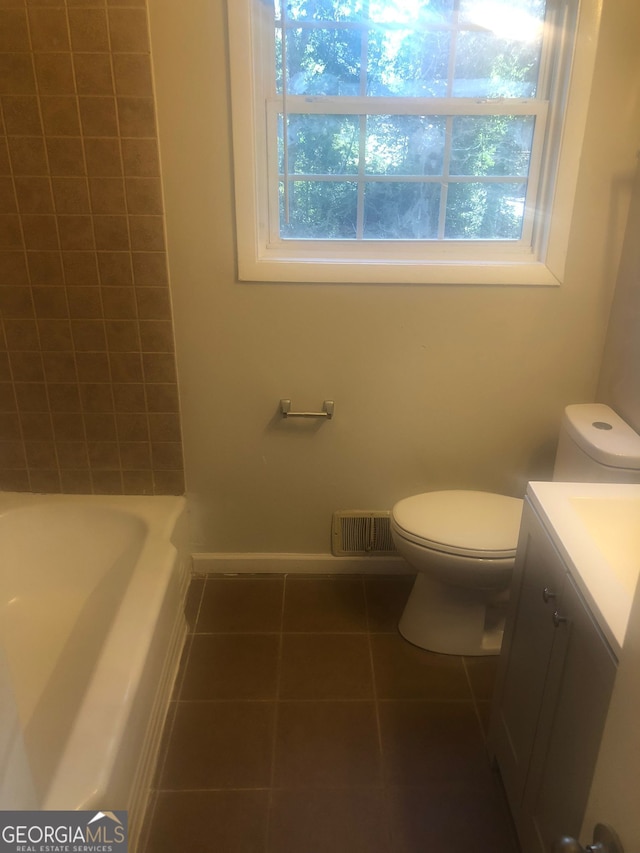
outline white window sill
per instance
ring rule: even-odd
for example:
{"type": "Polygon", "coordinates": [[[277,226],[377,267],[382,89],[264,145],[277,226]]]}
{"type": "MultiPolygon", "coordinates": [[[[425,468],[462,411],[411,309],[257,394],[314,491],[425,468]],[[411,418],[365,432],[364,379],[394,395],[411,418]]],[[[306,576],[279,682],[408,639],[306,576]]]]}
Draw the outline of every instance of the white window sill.
{"type": "Polygon", "coordinates": [[[318,260],[310,261],[278,259],[239,260],[239,280],[256,282],[378,284],[442,284],[492,286],[557,286],[561,284],[560,280],[543,262],[429,262],[387,261],[379,260],[375,262],[318,260]]]}

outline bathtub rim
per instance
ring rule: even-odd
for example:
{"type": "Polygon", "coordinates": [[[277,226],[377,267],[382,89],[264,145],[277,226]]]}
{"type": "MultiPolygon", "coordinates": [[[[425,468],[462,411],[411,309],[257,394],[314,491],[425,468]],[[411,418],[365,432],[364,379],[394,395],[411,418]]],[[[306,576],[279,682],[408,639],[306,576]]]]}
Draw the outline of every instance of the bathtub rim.
{"type": "Polygon", "coordinates": [[[146,534],[136,565],[85,692],[75,724],[41,805],[42,810],[59,809],[126,808],[129,812],[129,845],[133,851],[143,822],[145,808],[159,747],[164,719],[173,687],[187,630],[183,607],[190,576],[187,543],[187,505],[184,496],[68,495],[0,492],[0,520],[13,511],[39,505],[90,506],[113,509],[138,517],[146,524],[146,534]],[[162,672],[151,707],[144,739],[126,803],[105,803],[99,801],[108,784],[118,757],[117,745],[122,740],[154,637],[151,631],[141,629],[133,645],[120,636],[118,630],[123,624],[140,626],[140,613],[145,610],[144,628],[155,625],[168,596],[172,596],[176,612],[164,642],[162,672]],[[108,718],[111,737],[106,762],[102,751],[88,749],[95,718],[87,713],[89,707],[103,707],[104,687],[99,683],[104,666],[119,660],[126,660],[126,669],[115,667],[120,685],[124,684],[124,698],[108,706],[104,717],[108,718]],[[81,756],[83,771],[82,779],[69,778],[69,771],[81,756]],[[153,582],[153,595],[149,595],[149,582],[153,582]]]}

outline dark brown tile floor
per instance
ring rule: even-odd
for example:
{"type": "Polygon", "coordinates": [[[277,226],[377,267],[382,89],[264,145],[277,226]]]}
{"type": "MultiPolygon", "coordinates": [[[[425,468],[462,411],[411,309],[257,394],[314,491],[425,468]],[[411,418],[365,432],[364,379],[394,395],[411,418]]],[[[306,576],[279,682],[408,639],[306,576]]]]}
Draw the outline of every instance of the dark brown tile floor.
{"type": "Polygon", "coordinates": [[[402,640],[396,626],[413,579],[403,576],[321,577],[271,575],[193,579],[187,610],[191,629],[165,730],[165,741],[143,838],[142,853],[483,853],[515,853],[517,849],[500,785],[490,769],[484,738],[496,659],[442,656],[420,650],[402,640]]]}

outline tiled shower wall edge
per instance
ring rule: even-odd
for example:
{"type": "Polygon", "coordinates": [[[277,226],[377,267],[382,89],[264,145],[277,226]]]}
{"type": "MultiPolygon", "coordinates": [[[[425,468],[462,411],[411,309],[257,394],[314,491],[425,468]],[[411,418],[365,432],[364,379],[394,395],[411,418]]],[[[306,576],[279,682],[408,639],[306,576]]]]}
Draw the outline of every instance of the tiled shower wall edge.
{"type": "Polygon", "coordinates": [[[179,494],[184,492],[181,430],[168,273],[146,0],[5,0],[0,5],[0,423],[0,489],[72,493],[179,494]]]}

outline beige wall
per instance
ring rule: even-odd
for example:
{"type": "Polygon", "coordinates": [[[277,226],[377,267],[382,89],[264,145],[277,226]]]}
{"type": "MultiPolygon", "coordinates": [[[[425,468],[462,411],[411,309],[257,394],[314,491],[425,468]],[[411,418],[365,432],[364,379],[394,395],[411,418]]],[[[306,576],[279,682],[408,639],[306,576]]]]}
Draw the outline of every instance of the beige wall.
{"type": "Polygon", "coordinates": [[[640,433],[640,196],[640,169],[636,179],[615,294],[612,307],[597,397],[614,408],[640,433]]]}
{"type": "Polygon", "coordinates": [[[565,284],[557,288],[240,284],[235,275],[233,202],[224,0],[149,0],[183,424],[187,487],[193,506],[195,551],[328,553],[331,512],[336,509],[386,509],[401,497],[432,488],[469,487],[521,494],[527,479],[549,475],[561,409],[566,403],[593,399],[629,194],[628,183],[638,141],[638,111],[626,95],[628,80],[637,81],[640,57],[630,34],[639,32],[640,12],[635,0],[605,0],[603,34],[586,137],[565,284]],[[316,408],[327,397],[336,401],[336,418],[327,424],[283,423],[276,414],[280,397],[290,397],[297,408],[316,408]]]}
{"type": "Polygon", "coordinates": [[[148,494],[183,493],[184,486],[174,349],[164,236],[163,209],[145,0],[45,0],[1,0],[0,5],[0,489],[51,492],[148,494]]]}
{"type": "MultiPolygon", "coordinates": [[[[629,164],[626,169],[621,162],[614,178],[623,196],[632,187],[633,193],[606,340],[598,389],[598,399],[609,404],[636,429],[640,431],[640,176],[640,170],[629,164]]],[[[632,117],[629,139],[636,154],[640,154],[639,146],[638,119],[640,112],[640,71],[636,57],[638,38],[640,34],[640,12],[636,6],[631,17],[620,15],[614,33],[615,44],[620,53],[620,70],[623,74],[624,85],[615,97],[615,106],[621,115],[632,117]]],[[[600,81],[600,89],[607,81],[600,81]]],[[[608,97],[613,94],[609,88],[608,97]]]]}

